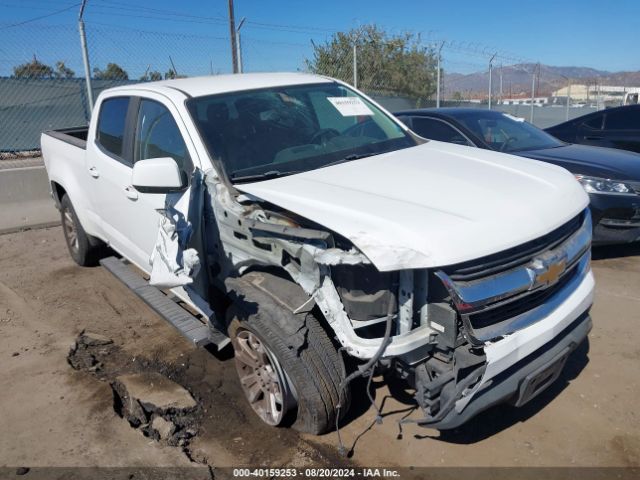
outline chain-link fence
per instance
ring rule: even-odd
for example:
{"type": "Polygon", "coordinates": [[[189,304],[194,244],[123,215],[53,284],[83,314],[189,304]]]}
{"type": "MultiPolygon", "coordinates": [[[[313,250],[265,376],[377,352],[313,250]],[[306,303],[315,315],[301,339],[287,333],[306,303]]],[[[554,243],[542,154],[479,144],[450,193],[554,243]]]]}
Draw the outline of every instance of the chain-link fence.
{"type": "MultiPolygon", "coordinates": [[[[18,151],[23,156],[29,156],[27,152],[39,149],[40,135],[44,130],[86,125],[91,116],[78,30],[75,26],[41,26],[26,25],[5,30],[0,53],[0,157],[15,157],[18,151]],[[34,34],[34,28],[39,28],[38,36],[43,39],[36,51],[26,51],[27,37],[34,34]]],[[[103,89],[123,84],[185,76],[203,75],[220,73],[228,56],[228,39],[196,35],[163,33],[87,24],[86,33],[88,54],[91,72],[91,87],[94,100],[103,89]]]]}

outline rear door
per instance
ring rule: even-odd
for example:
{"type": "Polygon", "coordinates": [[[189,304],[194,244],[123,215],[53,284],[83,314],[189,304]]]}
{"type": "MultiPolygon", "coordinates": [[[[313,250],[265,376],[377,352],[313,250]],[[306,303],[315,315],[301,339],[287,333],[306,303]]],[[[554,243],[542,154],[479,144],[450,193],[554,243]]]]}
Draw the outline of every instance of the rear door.
{"type": "Polygon", "coordinates": [[[603,133],[604,141],[607,143],[602,145],[620,149],[634,151],[640,153],[640,108],[635,108],[622,108],[605,113],[603,133]]]}
{"type": "Polygon", "coordinates": [[[101,103],[92,156],[95,164],[92,176],[97,174],[94,195],[99,199],[98,208],[104,231],[114,248],[145,271],[150,271],[149,260],[157,238],[160,215],[159,210],[164,209],[166,201],[173,203],[187,191],[170,195],[138,192],[131,184],[133,166],[136,161],[152,158],[172,157],[179,165],[187,179],[194,169],[183,136],[174,115],[161,96],[154,98],[129,97],[107,98],[101,103]]]}

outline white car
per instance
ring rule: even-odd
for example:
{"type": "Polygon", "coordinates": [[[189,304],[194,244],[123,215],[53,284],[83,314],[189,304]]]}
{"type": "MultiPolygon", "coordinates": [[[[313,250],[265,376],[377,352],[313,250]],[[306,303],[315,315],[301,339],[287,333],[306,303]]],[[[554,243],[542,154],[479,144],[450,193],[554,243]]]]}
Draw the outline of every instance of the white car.
{"type": "Polygon", "coordinates": [[[99,94],[89,128],[44,132],[41,140],[44,159],[71,255],[81,265],[94,264],[105,243],[150,277],[149,283],[124,273],[110,258],[104,264],[197,344],[212,342],[221,347],[230,337],[242,386],[255,412],[270,425],[291,423],[300,430],[319,434],[335,427],[347,409],[350,392],[349,383],[354,377],[384,370],[406,380],[424,414],[417,424],[440,429],[454,428],[489,406],[508,401],[522,406],[556,380],[570,352],[588,335],[594,286],[590,265],[591,227],[587,195],[572,175],[560,167],[499,153],[420,139],[370,98],[340,81],[320,76],[282,73],[188,78],[112,88],[99,94]],[[196,317],[164,308],[169,290],[201,315],[196,317]]]}

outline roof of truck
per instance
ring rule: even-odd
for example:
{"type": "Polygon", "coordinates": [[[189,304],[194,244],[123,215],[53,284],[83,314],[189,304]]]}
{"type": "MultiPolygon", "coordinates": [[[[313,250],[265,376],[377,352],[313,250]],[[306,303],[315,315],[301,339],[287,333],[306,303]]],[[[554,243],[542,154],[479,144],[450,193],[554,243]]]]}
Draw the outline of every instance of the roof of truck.
{"type": "Polygon", "coordinates": [[[180,91],[190,96],[195,97],[224,93],[282,86],[329,82],[334,81],[327,77],[303,73],[250,73],[246,74],[230,74],[195,77],[149,82],[119,87],[110,90],[126,89],[161,90],[167,87],[180,91]]]}

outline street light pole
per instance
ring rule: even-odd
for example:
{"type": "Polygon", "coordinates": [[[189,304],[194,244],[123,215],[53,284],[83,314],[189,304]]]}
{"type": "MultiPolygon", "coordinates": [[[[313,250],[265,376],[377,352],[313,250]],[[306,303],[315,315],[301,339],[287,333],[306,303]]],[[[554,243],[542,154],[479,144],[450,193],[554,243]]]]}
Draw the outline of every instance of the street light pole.
{"type": "Polygon", "coordinates": [[[237,53],[238,73],[243,73],[242,49],[241,37],[241,33],[240,31],[246,20],[246,17],[243,17],[239,23],[236,29],[236,37],[237,53]]]}
{"type": "Polygon", "coordinates": [[[488,109],[491,110],[492,106],[492,69],[493,61],[497,55],[497,53],[496,53],[490,58],[489,63],[489,88],[488,105],[488,109]]]}

